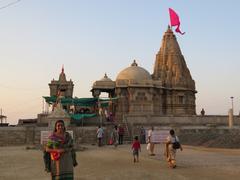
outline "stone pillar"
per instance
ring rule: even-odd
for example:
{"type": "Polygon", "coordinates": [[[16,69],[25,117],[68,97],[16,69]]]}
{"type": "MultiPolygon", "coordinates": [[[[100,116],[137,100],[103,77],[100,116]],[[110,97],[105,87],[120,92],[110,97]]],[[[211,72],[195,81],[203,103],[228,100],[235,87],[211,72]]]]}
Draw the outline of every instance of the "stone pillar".
{"type": "Polygon", "coordinates": [[[231,128],[233,127],[233,109],[231,109],[233,108],[229,109],[228,116],[229,114],[228,121],[229,128],[231,128]]]}
{"type": "Polygon", "coordinates": [[[65,124],[66,129],[70,124],[70,121],[71,119],[67,112],[62,108],[61,104],[57,104],[57,106],[55,107],[53,112],[47,116],[48,126],[50,129],[54,129],[55,123],[58,120],[63,120],[65,124]]]}

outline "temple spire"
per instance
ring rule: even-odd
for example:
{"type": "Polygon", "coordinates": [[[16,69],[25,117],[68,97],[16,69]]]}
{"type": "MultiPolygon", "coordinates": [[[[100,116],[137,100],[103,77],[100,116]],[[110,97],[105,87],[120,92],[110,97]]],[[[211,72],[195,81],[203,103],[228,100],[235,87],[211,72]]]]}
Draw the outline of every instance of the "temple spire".
{"type": "Polygon", "coordinates": [[[153,79],[157,80],[161,80],[164,86],[171,88],[186,88],[190,89],[195,90],[195,83],[191,76],[190,72],[186,64],[185,60],[178,43],[176,37],[168,25],[167,31],[164,34],[159,52],[157,53],[154,68],[153,79]]]}
{"type": "Polygon", "coordinates": [[[66,81],[66,76],[64,72],[64,65],[62,65],[62,69],[60,74],[59,77],[59,81],[64,82],[66,81]]]}

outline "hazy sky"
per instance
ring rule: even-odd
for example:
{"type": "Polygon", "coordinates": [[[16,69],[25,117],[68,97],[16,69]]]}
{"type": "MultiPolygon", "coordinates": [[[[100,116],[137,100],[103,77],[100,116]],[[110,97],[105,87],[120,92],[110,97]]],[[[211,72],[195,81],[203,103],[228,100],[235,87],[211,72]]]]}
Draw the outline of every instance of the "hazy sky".
{"type": "MultiPolygon", "coordinates": [[[[130,65],[135,58],[139,66],[143,67],[152,74],[156,55],[160,47],[163,35],[169,23],[168,7],[172,8],[179,14],[181,22],[181,29],[187,33],[183,35],[176,35],[187,65],[196,84],[196,96],[197,114],[203,106],[207,114],[227,114],[231,104],[230,96],[234,96],[234,112],[238,115],[240,108],[240,44],[240,26],[239,22],[240,16],[240,0],[204,0],[198,1],[184,0],[76,0],[22,0],[18,3],[0,10],[0,106],[3,110],[3,114],[8,116],[8,122],[15,125],[19,118],[35,118],[42,110],[42,96],[49,96],[49,89],[48,84],[53,78],[57,80],[63,64],[64,64],[67,80],[72,79],[74,83],[74,96],[81,97],[91,97],[90,89],[94,81],[101,79],[106,72],[113,81],[119,72],[130,65]]],[[[0,0],[0,7],[3,7],[16,0],[0,0]]]]}

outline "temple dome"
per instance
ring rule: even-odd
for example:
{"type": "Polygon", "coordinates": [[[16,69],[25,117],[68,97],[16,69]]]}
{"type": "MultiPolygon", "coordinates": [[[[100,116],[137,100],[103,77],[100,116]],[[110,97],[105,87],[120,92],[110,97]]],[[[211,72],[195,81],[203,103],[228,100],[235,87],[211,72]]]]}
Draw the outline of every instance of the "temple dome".
{"type": "Polygon", "coordinates": [[[94,82],[93,84],[93,88],[102,89],[109,89],[109,88],[111,89],[115,87],[115,82],[110,79],[107,75],[106,72],[103,78],[99,80],[94,82]]]}
{"type": "Polygon", "coordinates": [[[113,81],[107,76],[106,72],[104,76],[102,79],[98,80],[100,81],[113,81]]]}
{"type": "Polygon", "coordinates": [[[135,60],[134,61],[133,63],[132,63],[130,67],[126,68],[119,73],[116,79],[117,80],[135,80],[137,81],[150,80],[152,79],[150,73],[146,70],[143,68],[138,66],[135,60]]]}

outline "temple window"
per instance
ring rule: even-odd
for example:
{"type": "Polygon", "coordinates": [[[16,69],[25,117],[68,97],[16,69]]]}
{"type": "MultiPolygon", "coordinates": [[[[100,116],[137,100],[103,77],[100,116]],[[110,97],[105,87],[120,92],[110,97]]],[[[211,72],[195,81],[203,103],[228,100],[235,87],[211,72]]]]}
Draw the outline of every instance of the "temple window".
{"type": "Polygon", "coordinates": [[[184,104],[184,96],[178,96],[178,103],[180,104],[184,104]]]}
{"type": "Polygon", "coordinates": [[[138,92],[136,98],[136,100],[145,101],[147,100],[147,98],[145,94],[145,92],[138,92]]]}

